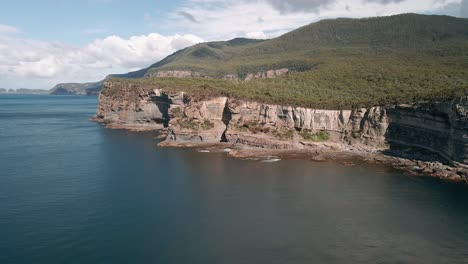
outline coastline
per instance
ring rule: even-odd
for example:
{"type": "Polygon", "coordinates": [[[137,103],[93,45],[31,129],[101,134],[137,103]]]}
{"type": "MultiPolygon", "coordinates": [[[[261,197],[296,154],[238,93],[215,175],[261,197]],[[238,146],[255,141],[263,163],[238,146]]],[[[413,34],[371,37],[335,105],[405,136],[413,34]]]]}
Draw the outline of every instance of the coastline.
{"type": "Polygon", "coordinates": [[[157,145],[163,147],[193,148],[199,151],[220,152],[226,152],[228,157],[239,159],[257,160],[260,161],[291,159],[297,159],[321,162],[328,161],[340,163],[347,166],[354,166],[357,161],[370,164],[377,164],[390,167],[399,171],[408,176],[417,177],[430,177],[453,182],[468,183],[468,169],[461,167],[453,167],[437,161],[424,161],[393,156],[386,155],[381,151],[372,151],[348,147],[338,144],[328,143],[318,144],[314,147],[303,149],[271,149],[238,144],[223,143],[219,144],[181,144],[172,142],[168,143],[163,142],[157,145]]]}
{"type": "Polygon", "coordinates": [[[292,146],[289,148],[268,148],[268,146],[252,146],[247,144],[227,142],[209,143],[182,143],[168,140],[168,133],[167,128],[162,128],[156,125],[138,125],[121,123],[117,124],[113,123],[107,123],[96,117],[92,117],[90,121],[103,124],[106,129],[125,130],[136,133],[142,132],[154,132],[158,134],[155,138],[163,140],[156,145],[162,148],[188,148],[193,149],[199,152],[219,152],[226,153],[227,157],[244,160],[253,160],[265,162],[275,162],[280,160],[297,159],[308,161],[323,162],[333,162],[342,164],[346,166],[355,166],[357,162],[389,167],[398,171],[409,177],[423,177],[436,178],[445,181],[468,184],[468,168],[462,164],[455,164],[456,166],[446,165],[439,161],[425,161],[418,159],[407,158],[396,155],[391,155],[388,149],[383,148],[379,149],[366,147],[359,147],[331,142],[285,142],[292,146]],[[296,143],[302,144],[303,148],[293,148],[296,143]]]}
{"type": "Polygon", "coordinates": [[[171,92],[137,83],[130,85],[120,80],[109,80],[104,83],[95,117],[91,121],[101,122],[109,129],[123,129],[136,132],[157,131],[165,140],[159,143],[159,147],[184,147],[195,148],[201,151],[219,151],[230,148],[228,155],[235,158],[248,159],[275,159],[298,158],[312,160],[331,160],[344,161],[357,159],[372,163],[389,165],[409,175],[418,176],[427,176],[457,182],[468,182],[468,138],[466,134],[468,130],[468,96],[457,97],[448,101],[418,102],[412,104],[372,106],[365,108],[337,109],[333,110],[299,107],[242,100],[226,96],[216,96],[198,97],[181,91],[171,92]]]}

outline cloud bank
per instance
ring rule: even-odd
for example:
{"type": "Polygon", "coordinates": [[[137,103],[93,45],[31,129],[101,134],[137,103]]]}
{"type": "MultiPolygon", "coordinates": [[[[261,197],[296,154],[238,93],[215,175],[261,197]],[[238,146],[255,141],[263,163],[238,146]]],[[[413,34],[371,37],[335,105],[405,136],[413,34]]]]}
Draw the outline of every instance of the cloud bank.
{"type": "Polygon", "coordinates": [[[278,10],[282,13],[296,12],[300,11],[301,12],[318,12],[322,8],[330,5],[336,1],[332,0],[279,0],[267,0],[267,3],[271,4],[274,8],[278,10]]]}
{"type": "Polygon", "coordinates": [[[405,13],[446,14],[456,16],[468,16],[468,0],[236,0],[188,0],[176,13],[169,17],[167,22],[168,27],[177,32],[195,32],[207,40],[229,39],[235,37],[245,37],[272,38],[299,27],[323,19],[341,17],[352,17],[356,18],[391,15],[405,13]]]}
{"type": "Polygon", "coordinates": [[[35,88],[49,88],[58,82],[75,82],[96,81],[102,79],[110,73],[122,73],[146,67],[163,58],[169,54],[181,49],[203,41],[203,39],[190,34],[166,36],[153,33],[148,35],[134,36],[126,39],[116,36],[110,36],[103,39],[98,39],[84,47],[73,47],[61,43],[43,42],[11,36],[0,36],[0,80],[7,80],[18,87],[23,86],[35,88]]]}

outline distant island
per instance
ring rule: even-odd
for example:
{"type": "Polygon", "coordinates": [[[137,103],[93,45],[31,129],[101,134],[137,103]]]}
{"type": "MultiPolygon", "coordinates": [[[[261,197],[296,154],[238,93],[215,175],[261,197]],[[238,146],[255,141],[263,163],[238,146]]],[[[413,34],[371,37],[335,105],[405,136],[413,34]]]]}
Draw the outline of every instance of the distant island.
{"type": "Polygon", "coordinates": [[[29,89],[25,88],[13,89],[0,88],[0,94],[35,94],[39,95],[40,94],[49,94],[49,92],[48,90],[38,89],[29,89]]]}
{"type": "Polygon", "coordinates": [[[0,94],[24,94],[41,95],[45,95],[49,94],[54,95],[72,95],[93,96],[98,95],[101,90],[104,81],[94,83],[86,83],[82,84],[78,83],[66,83],[57,85],[53,88],[49,90],[41,89],[34,89],[22,88],[14,89],[0,88],[0,94]]]}
{"type": "Polygon", "coordinates": [[[66,83],[58,84],[49,91],[50,94],[55,95],[86,95],[90,96],[94,95],[98,95],[102,88],[103,82],[105,81],[99,81],[101,82],[89,83],[66,83]]]}

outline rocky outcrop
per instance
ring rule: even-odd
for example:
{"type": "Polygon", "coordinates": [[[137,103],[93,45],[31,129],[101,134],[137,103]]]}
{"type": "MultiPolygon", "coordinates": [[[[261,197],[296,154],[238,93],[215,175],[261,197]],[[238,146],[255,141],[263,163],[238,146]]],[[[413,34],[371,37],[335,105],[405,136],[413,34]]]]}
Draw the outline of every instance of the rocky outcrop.
{"type": "Polygon", "coordinates": [[[150,129],[161,129],[168,126],[169,120],[169,109],[180,105],[184,105],[185,95],[182,93],[174,95],[163,93],[159,89],[150,90],[130,85],[130,86],[120,88],[118,93],[113,92],[113,83],[106,80],[105,85],[106,89],[101,92],[99,96],[99,103],[96,116],[98,121],[110,125],[118,125],[118,127],[136,127],[141,126],[143,130],[150,129]]]}
{"type": "Polygon", "coordinates": [[[380,147],[384,146],[386,142],[386,133],[390,122],[387,113],[387,109],[377,106],[379,107],[372,107],[367,109],[363,108],[355,109],[351,110],[348,123],[346,127],[343,131],[342,140],[351,145],[356,143],[366,145],[364,146],[380,147]]]}
{"type": "Polygon", "coordinates": [[[287,68],[284,68],[280,69],[275,69],[264,71],[246,73],[245,76],[240,76],[240,74],[228,74],[224,75],[222,79],[227,80],[238,80],[242,79],[246,81],[248,81],[256,79],[260,79],[273,78],[285,75],[291,73],[291,70],[287,68]]]}
{"type": "Polygon", "coordinates": [[[171,70],[167,70],[169,71],[160,71],[150,72],[146,74],[146,77],[170,77],[181,78],[200,77],[204,77],[203,74],[197,72],[191,71],[171,70]]]}
{"type": "MultiPolygon", "coordinates": [[[[260,79],[273,78],[288,74],[291,72],[287,67],[282,69],[277,69],[248,73],[245,76],[241,77],[237,74],[225,74],[221,79],[228,80],[237,80],[242,79],[247,81],[255,79],[260,79]]],[[[181,78],[204,78],[209,76],[200,72],[193,71],[173,70],[167,70],[165,71],[150,71],[146,73],[145,77],[155,77],[162,78],[166,77],[181,78]]]]}
{"type": "Polygon", "coordinates": [[[187,104],[182,106],[178,106],[171,111],[171,115],[172,119],[169,125],[168,140],[169,142],[173,142],[189,144],[200,143],[218,143],[222,141],[226,128],[225,120],[223,120],[223,114],[227,101],[227,97],[223,97],[199,102],[190,102],[187,104]]]}
{"type": "Polygon", "coordinates": [[[288,74],[290,72],[289,69],[285,68],[281,69],[271,70],[254,73],[248,73],[245,78],[246,82],[247,81],[255,79],[259,79],[272,78],[288,74]]]}
{"type": "Polygon", "coordinates": [[[410,149],[412,153],[420,149],[440,157],[443,161],[460,164],[468,164],[468,124],[467,117],[468,111],[467,96],[450,102],[426,103],[388,107],[375,107],[346,110],[326,110],[276,105],[245,101],[224,97],[212,98],[195,101],[191,96],[184,93],[172,94],[159,90],[133,85],[114,87],[112,81],[107,81],[99,98],[99,106],[97,112],[97,119],[105,123],[131,127],[140,126],[147,128],[167,130],[168,137],[164,145],[190,145],[225,142],[272,149],[306,149],[315,144],[329,143],[372,151],[383,150],[398,152],[410,149]]]}

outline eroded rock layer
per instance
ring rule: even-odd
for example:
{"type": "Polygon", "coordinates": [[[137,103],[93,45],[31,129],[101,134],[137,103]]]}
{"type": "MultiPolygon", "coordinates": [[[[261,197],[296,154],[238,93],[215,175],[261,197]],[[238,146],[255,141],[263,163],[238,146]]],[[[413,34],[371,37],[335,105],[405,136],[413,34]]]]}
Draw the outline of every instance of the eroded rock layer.
{"type": "Polygon", "coordinates": [[[423,103],[419,104],[394,107],[389,113],[389,126],[386,137],[391,146],[396,148],[400,145],[424,149],[438,154],[448,160],[468,164],[468,121],[467,117],[468,111],[468,97],[465,96],[449,102],[423,103]]]}

